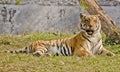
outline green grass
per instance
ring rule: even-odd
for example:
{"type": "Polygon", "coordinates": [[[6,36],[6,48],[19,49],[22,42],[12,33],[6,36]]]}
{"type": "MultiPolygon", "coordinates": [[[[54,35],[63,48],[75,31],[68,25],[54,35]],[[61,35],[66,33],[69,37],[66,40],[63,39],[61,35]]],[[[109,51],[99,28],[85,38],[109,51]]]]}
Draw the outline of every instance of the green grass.
{"type": "MultiPolygon", "coordinates": [[[[120,45],[109,45],[105,44],[105,47],[115,53],[116,53],[116,56],[112,57],[107,56],[103,55],[96,56],[95,58],[81,57],[70,56],[70,57],[59,56],[45,57],[35,57],[31,55],[33,54],[14,54],[4,53],[0,53],[0,72],[119,72],[120,66],[120,45]]],[[[0,52],[7,50],[12,50],[21,48],[28,45],[32,42],[40,39],[41,40],[45,40],[58,39],[62,38],[69,37],[73,36],[73,34],[68,34],[70,35],[64,34],[58,34],[58,35],[51,33],[31,33],[33,34],[18,35],[14,36],[10,35],[0,35],[0,52]]]]}

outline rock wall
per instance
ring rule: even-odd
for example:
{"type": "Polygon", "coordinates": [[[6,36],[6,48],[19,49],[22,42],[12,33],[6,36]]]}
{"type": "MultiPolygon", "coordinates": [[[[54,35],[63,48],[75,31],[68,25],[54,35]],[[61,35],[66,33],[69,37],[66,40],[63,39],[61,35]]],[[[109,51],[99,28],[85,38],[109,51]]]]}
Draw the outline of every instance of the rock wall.
{"type": "MultiPolygon", "coordinates": [[[[21,0],[19,3],[21,4],[15,5],[19,2],[15,2],[20,0],[0,0],[0,34],[21,34],[25,32],[30,32],[28,33],[35,32],[62,32],[66,33],[79,31],[78,30],[78,24],[80,19],[79,17],[79,13],[84,11],[80,8],[80,6],[78,0],[21,0]]],[[[111,6],[106,5],[102,5],[103,9],[108,13],[117,24],[120,25],[120,16],[119,11],[120,13],[120,7],[118,2],[117,5],[112,4],[111,6]]],[[[100,4],[102,4],[100,0],[98,0],[100,4]]]]}
{"type": "Polygon", "coordinates": [[[23,1],[19,4],[21,5],[16,5],[15,0],[7,0],[7,2],[3,2],[8,4],[0,5],[0,12],[1,10],[0,19],[0,33],[5,34],[20,34],[26,32],[36,32],[34,31],[43,32],[50,32],[48,31],[57,32],[66,32],[64,33],[74,32],[78,30],[78,29],[77,25],[79,21],[79,17],[80,9],[79,2],[78,2],[75,0],[28,0],[21,0],[23,1]]]}

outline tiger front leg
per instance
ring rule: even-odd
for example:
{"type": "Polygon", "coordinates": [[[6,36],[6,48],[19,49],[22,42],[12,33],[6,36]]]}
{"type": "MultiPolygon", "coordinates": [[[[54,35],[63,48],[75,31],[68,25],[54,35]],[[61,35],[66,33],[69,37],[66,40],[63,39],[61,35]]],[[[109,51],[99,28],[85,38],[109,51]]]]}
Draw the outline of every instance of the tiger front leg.
{"type": "Polygon", "coordinates": [[[108,56],[114,56],[116,55],[112,52],[108,50],[103,47],[100,51],[99,55],[100,54],[106,54],[108,56]]]}
{"type": "Polygon", "coordinates": [[[75,50],[73,55],[81,57],[81,56],[90,57],[94,57],[94,55],[86,50],[81,48],[79,49],[77,49],[75,50]]]}

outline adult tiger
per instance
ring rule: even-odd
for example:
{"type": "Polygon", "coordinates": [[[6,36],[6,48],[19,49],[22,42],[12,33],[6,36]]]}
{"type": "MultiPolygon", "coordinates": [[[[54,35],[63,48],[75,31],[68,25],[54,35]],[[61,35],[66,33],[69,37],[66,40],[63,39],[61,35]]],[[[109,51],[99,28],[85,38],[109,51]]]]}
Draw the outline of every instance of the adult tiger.
{"type": "Polygon", "coordinates": [[[70,38],[55,40],[47,41],[39,40],[34,42],[30,45],[22,49],[13,51],[8,51],[6,52],[15,53],[32,53],[32,54],[37,56],[48,55],[56,55],[71,56],[75,55],[76,56],[94,56],[96,54],[105,54],[110,56],[114,56],[115,54],[110,51],[109,51],[103,47],[101,33],[100,35],[101,26],[100,19],[99,21],[98,15],[86,15],[81,13],[80,16],[81,18],[80,23],[79,25],[81,29],[79,33],[74,36],[70,38]]]}

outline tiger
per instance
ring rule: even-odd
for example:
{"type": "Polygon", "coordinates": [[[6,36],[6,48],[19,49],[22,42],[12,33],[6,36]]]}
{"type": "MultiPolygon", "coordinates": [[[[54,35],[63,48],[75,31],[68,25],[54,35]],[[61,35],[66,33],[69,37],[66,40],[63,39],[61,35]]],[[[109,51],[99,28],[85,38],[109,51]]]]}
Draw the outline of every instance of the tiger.
{"type": "Polygon", "coordinates": [[[101,15],[88,15],[81,13],[80,14],[80,19],[79,26],[80,30],[79,33],[78,33],[71,37],[62,39],[52,40],[44,41],[46,40],[38,40],[34,42],[33,41],[30,45],[23,48],[19,50],[14,50],[8,51],[6,52],[13,53],[30,53],[35,56],[47,56],[45,55],[49,56],[54,55],[60,56],[58,55],[63,56],[76,56],[80,57],[83,56],[90,57],[94,57],[96,55],[104,54],[108,56],[114,56],[116,55],[112,52],[103,47],[101,32],[101,23],[99,17],[101,15]]]}

